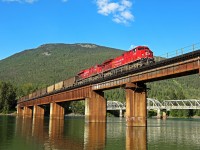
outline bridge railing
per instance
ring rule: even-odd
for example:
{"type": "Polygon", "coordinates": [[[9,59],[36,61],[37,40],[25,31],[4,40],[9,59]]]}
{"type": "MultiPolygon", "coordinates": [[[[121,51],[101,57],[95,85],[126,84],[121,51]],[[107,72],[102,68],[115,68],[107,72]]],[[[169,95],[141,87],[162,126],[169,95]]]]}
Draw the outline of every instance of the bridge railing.
{"type": "Polygon", "coordinates": [[[176,50],[163,54],[161,54],[161,55],[154,58],[156,62],[157,61],[160,61],[164,59],[170,58],[178,56],[191,52],[195,51],[200,49],[200,42],[189,46],[187,46],[176,50]]]}
{"type": "Polygon", "coordinates": [[[166,107],[164,108],[168,110],[173,109],[200,109],[200,100],[190,99],[192,100],[167,100],[163,101],[163,105],[166,107]]]}
{"type": "Polygon", "coordinates": [[[148,110],[155,109],[161,109],[163,106],[158,100],[150,98],[147,98],[147,108],[148,110]]]}

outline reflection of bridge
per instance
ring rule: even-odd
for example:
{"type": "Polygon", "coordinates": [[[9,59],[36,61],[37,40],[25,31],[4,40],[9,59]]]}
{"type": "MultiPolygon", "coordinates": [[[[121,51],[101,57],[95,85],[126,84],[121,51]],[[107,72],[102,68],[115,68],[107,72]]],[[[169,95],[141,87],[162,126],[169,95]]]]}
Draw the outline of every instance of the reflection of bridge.
{"type": "MultiPolygon", "coordinates": [[[[150,110],[160,110],[164,109],[168,110],[175,109],[200,109],[200,100],[191,99],[185,100],[164,100],[162,103],[155,99],[149,98],[147,98],[147,109],[150,110]]],[[[126,108],[126,104],[118,101],[107,101],[107,110],[125,110],[126,108]]]]}

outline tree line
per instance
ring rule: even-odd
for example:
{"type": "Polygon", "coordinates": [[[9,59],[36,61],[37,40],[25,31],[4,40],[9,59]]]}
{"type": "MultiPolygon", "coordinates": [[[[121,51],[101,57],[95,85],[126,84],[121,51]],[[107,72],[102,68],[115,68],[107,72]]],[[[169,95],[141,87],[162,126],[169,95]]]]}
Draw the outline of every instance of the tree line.
{"type": "MultiPolygon", "coordinates": [[[[16,111],[17,99],[28,94],[33,92],[42,87],[42,85],[35,85],[31,83],[27,83],[20,86],[14,86],[12,83],[8,82],[0,81],[0,113],[8,113],[11,111],[16,111]]],[[[170,84],[170,82],[164,81],[165,82],[161,84],[155,83],[147,84],[148,89],[147,93],[148,97],[154,98],[158,99],[161,103],[163,100],[190,99],[181,84],[179,84],[175,80],[175,84],[170,84]],[[178,87],[177,84],[179,85],[178,87]]],[[[104,92],[104,96],[107,101],[113,100],[114,101],[119,101],[123,103],[125,102],[125,91],[122,87],[117,89],[109,90],[104,92]]],[[[173,117],[183,117],[200,116],[200,110],[172,110],[167,114],[173,117]]],[[[76,102],[72,102],[68,105],[67,106],[70,111],[74,113],[84,114],[84,110],[85,105],[84,101],[79,101],[81,102],[74,101],[76,102]]],[[[195,96],[191,98],[193,98],[197,97],[198,100],[198,95],[192,95],[195,96]]],[[[149,113],[154,115],[156,114],[154,113],[149,113]]]]}
{"type": "Polygon", "coordinates": [[[16,100],[17,96],[16,89],[11,83],[1,82],[0,83],[0,113],[4,113],[6,114],[10,112],[8,111],[15,110],[15,107],[17,102],[16,100]]]}

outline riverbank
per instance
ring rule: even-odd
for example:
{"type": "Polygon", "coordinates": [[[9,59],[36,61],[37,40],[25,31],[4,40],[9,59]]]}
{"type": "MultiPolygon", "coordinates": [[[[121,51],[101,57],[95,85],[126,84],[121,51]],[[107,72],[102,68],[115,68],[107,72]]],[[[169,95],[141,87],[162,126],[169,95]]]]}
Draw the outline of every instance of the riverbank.
{"type": "Polygon", "coordinates": [[[1,116],[5,115],[12,116],[16,116],[17,115],[17,111],[13,111],[15,112],[11,112],[7,114],[1,113],[0,114],[1,116]]]}

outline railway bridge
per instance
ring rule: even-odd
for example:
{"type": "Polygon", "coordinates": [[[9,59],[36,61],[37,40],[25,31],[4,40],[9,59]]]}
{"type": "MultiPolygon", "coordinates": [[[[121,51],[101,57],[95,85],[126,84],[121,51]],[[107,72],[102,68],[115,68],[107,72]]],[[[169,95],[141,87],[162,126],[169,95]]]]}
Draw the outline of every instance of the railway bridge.
{"type": "Polygon", "coordinates": [[[127,126],[147,126],[147,108],[147,102],[146,100],[147,96],[147,92],[146,83],[151,82],[184,76],[194,74],[200,73],[200,50],[196,47],[193,46],[190,48],[190,52],[184,54],[185,49],[181,49],[181,52],[176,51],[177,56],[166,59],[160,60],[153,64],[141,67],[124,73],[119,76],[114,76],[106,80],[100,81],[100,80],[89,84],[79,85],[72,88],[56,91],[55,92],[31,99],[25,100],[22,99],[18,101],[17,110],[19,115],[35,117],[44,117],[44,105],[50,105],[50,118],[64,118],[64,110],[63,103],[71,101],[85,100],[85,120],[89,122],[106,122],[106,101],[104,97],[104,90],[112,89],[120,87],[124,88],[126,93],[126,122],[127,126]]]}

